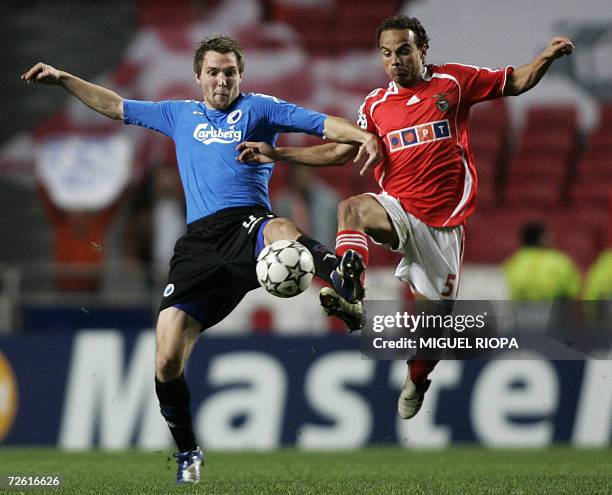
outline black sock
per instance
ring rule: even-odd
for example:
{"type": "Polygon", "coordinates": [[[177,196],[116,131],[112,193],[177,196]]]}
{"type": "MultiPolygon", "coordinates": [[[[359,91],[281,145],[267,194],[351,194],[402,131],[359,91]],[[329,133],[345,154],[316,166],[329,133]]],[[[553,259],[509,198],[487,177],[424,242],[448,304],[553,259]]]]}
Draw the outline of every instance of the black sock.
{"type": "Polygon", "coordinates": [[[156,393],[160,403],[160,410],[168,425],[179,451],[184,452],[193,450],[197,448],[190,411],[190,395],[183,373],[180,376],[167,382],[162,382],[155,378],[156,393]]]}
{"type": "Polygon", "coordinates": [[[331,285],[331,274],[338,264],[338,260],[335,254],[324,245],[306,235],[302,235],[296,240],[306,247],[313,256],[315,268],[315,275],[331,285]]]}

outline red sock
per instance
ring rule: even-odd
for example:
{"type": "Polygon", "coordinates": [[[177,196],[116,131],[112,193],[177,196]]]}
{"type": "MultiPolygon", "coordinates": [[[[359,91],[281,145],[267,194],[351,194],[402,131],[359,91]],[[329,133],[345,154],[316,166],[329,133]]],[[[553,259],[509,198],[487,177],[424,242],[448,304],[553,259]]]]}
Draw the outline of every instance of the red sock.
{"type": "Polygon", "coordinates": [[[410,377],[413,382],[417,385],[423,384],[427,379],[430,372],[434,369],[438,362],[438,360],[431,360],[413,359],[408,362],[410,369],[410,377]]]}
{"type": "Polygon", "coordinates": [[[363,232],[355,230],[344,230],[338,232],[336,238],[336,254],[340,260],[345,252],[350,249],[355,251],[361,255],[363,259],[364,265],[367,265],[369,258],[369,253],[367,236],[363,232]]]}

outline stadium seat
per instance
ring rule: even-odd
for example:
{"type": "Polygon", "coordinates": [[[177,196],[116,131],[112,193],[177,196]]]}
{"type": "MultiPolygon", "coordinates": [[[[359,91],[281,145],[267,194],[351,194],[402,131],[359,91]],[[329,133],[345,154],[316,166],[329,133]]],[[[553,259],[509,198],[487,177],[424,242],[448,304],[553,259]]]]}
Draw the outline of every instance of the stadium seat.
{"type": "Polygon", "coordinates": [[[569,255],[584,269],[593,261],[599,251],[604,248],[607,238],[607,227],[608,215],[602,209],[591,210],[587,207],[578,209],[571,208],[556,213],[549,222],[549,228],[552,234],[552,240],[553,246],[564,251],[569,255]]]}
{"type": "Polygon", "coordinates": [[[562,188],[565,183],[566,171],[557,161],[551,161],[523,159],[519,156],[515,158],[509,166],[506,177],[503,197],[506,205],[511,205],[515,207],[526,206],[547,208],[559,206],[564,198],[562,194],[562,188]]]}
{"type": "Polygon", "coordinates": [[[610,192],[612,188],[612,184],[610,181],[610,174],[606,173],[602,174],[598,173],[578,176],[576,181],[572,186],[570,192],[570,200],[572,205],[576,207],[581,207],[586,205],[599,206],[607,211],[610,206],[610,192]]]}
{"type": "Polygon", "coordinates": [[[270,197],[273,198],[281,192],[286,186],[288,179],[288,169],[291,165],[279,162],[274,168],[269,184],[269,189],[270,197]]]}
{"type": "MultiPolygon", "coordinates": [[[[163,26],[176,23],[183,23],[192,22],[200,17],[195,0],[176,0],[172,2],[168,2],[164,0],[137,0],[136,5],[137,23],[142,26],[148,25],[163,26]]],[[[207,9],[214,8],[217,1],[207,2],[207,9]]]]}
{"type": "Polygon", "coordinates": [[[592,174],[602,177],[609,177],[609,182],[612,183],[612,147],[609,153],[604,151],[587,151],[580,160],[576,168],[576,176],[579,178],[585,175],[589,176],[592,174]]]}
{"type": "Polygon", "coordinates": [[[506,186],[504,198],[504,205],[511,207],[523,207],[528,206],[544,208],[555,208],[561,206],[560,183],[554,184],[547,183],[541,180],[531,180],[527,178],[522,178],[519,180],[509,182],[506,186]]]}
{"type": "Polygon", "coordinates": [[[498,198],[496,192],[493,188],[488,185],[484,185],[480,181],[478,192],[476,199],[476,204],[478,209],[484,209],[488,211],[493,210],[497,207],[498,202],[498,198]]]}
{"type": "Polygon", "coordinates": [[[474,106],[470,113],[470,131],[473,138],[476,130],[480,130],[497,129],[501,130],[505,133],[507,129],[509,120],[508,107],[505,99],[498,99],[489,101],[474,106]]]}
{"type": "Polygon", "coordinates": [[[375,50],[375,40],[373,34],[382,20],[393,15],[397,10],[400,4],[395,0],[382,0],[375,3],[365,0],[338,0],[327,4],[311,5],[278,1],[271,1],[270,16],[271,20],[285,23],[292,27],[302,39],[303,45],[310,53],[317,55],[332,55],[357,50],[375,50]]]}
{"type": "Polygon", "coordinates": [[[601,105],[600,110],[600,122],[599,127],[603,129],[606,128],[610,129],[610,126],[612,126],[612,103],[606,103],[601,105]]]}
{"type": "Polygon", "coordinates": [[[538,208],[527,208],[517,207],[515,208],[500,208],[494,211],[488,211],[478,208],[473,216],[468,219],[466,228],[465,261],[483,263],[500,263],[521,245],[521,230],[524,223],[536,221],[540,222],[545,221],[547,215],[538,208]]]}
{"type": "Polygon", "coordinates": [[[497,207],[499,195],[498,186],[498,172],[495,166],[495,162],[478,159],[477,162],[477,167],[478,187],[476,199],[478,208],[482,208],[491,209],[497,207]]]}
{"type": "Polygon", "coordinates": [[[334,189],[340,198],[344,199],[351,196],[355,193],[353,185],[353,175],[358,173],[355,167],[350,163],[344,166],[328,167],[317,169],[317,176],[323,180],[334,189]]]}
{"type": "Polygon", "coordinates": [[[479,128],[470,130],[470,146],[477,160],[481,156],[489,156],[496,161],[499,159],[504,147],[506,138],[504,129],[491,127],[492,128],[479,128]]]}
{"type": "Polygon", "coordinates": [[[608,153],[612,154],[612,134],[610,131],[610,127],[600,127],[591,133],[587,140],[587,151],[604,151],[608,153]]]}
{"type": "Polygon", "coordinates": [[[333,6],[327,5],[319,5],[311,6],[279,1],[272,1],[270,8],[270,20],[283,23],[293,28],[300,38],[302,42],[302,46],[312,54],[333,54],[334,48],[329,42],[329,37],[327,33],[333,32],[333,6]]]}
{"type": "Polygon", "coordinates": [[[468,262],[487,263],[499,263],[509,255],[516,248],[517,242],[517,238],[515,238],[515,231],[514,222],[508,223],[493,213],[487,213],[479,209],[468,221],[466,228],[464,261],[468,262]]]}
{"type": "Polygon", "coordinates": [[[392,16],[396,11],[399,3],[394,0],[382,0],[375,2],[367,0],[336,0],[336,12],[333,38],[339,53],[356,50],[373,50],[376,46],[374,33],[382,20],[392,16]]]}
{"type": "Polygon", "coordinates": [[[557,228],[553,230],[553,235],[552,246],[563,251],[568,255],[584,270],[596,257],[601,248],[602,244],[601,240],[602,236],[601,232],[588,225],[576,224],[569,228],[565,225],[561,225],[557,228]]]}
{"type": "Polygon", "coordinates": [[[558,131],[569,129],[577,130],[577,108],[573,105],[537,105],[529,108],[527,112],[526,128],[531,129],[557,129],[558,131]]]}
{"type": "Polygon", "coordinates": [[[555,152],[537,151],[531,152],[520,152],[513,156],[507,167],[507,178],[529,175],[536,175],[545,180],[561,181],[566,178],[567,172],[567,164],[566,157],[555,152]]]}
{"type": "Polygon", "coordinates": [[[546,128],[534,129],[529,128],[524,131],[521,138],[520,152],[524,153],[541,152],[553,152],[558,155],[563,155],[569,158],[573,153],[575,149],[577,135],[574,129],[565,128],[557,129],[546,128]]]}

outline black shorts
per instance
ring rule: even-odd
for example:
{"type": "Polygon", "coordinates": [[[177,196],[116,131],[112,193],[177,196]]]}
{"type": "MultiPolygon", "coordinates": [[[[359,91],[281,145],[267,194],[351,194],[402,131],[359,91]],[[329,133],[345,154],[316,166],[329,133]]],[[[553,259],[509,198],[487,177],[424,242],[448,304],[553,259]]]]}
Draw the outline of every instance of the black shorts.
{"type": "Polygon", "coordinates": [[[260,286],[257,280],[255,268],[257,254],[263,247],[263,226],[276,215],[261,206],[250,206],[224,209],[189,224],[186,233],[175,243],[174,254],[170,263],[170,270],[159,311],[172,306],[182,310],[202,324],[203,330],[219,322],[233,310],[248,292],[260,286]]]}

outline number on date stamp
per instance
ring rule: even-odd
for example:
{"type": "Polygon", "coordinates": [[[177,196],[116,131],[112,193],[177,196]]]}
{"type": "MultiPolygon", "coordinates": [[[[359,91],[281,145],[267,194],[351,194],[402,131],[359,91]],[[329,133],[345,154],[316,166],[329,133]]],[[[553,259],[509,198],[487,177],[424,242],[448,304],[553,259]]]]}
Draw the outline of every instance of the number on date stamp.
{"type": "Polygon", "coordinates": [[[47,488],[52,487],[59,487],[62,483],[61,477],[52,475],[7,475],[0,478],[0,487],[7,488],[13,488],[17,489],[20,488],[43,487],[47,488]]]}

